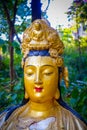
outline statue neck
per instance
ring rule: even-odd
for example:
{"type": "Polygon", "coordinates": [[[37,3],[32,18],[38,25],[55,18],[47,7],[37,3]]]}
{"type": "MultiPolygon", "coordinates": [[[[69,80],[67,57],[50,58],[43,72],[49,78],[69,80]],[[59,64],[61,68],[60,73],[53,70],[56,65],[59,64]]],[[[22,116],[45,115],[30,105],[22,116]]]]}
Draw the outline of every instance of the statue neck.
{"type": "Polygon", "coordinates": [[[42,118],[54,115],[54,114],[55,110],[54,112],[55,105],[54,104],[54,100],[48,101],[44,103],[39,103],[33,102],[30,100],[28,104],[29,106],[29,115],[32,117],[41,117],[42,118]]]}
{"type": "Polygon", "coordinates": [[[53,108],[54,104],[54,100],[49,101],[41,103],[37,103],[30,100],[29,102],[29,106],[31,110],[40,111],[47,111],[52,108],[53,108]]]}

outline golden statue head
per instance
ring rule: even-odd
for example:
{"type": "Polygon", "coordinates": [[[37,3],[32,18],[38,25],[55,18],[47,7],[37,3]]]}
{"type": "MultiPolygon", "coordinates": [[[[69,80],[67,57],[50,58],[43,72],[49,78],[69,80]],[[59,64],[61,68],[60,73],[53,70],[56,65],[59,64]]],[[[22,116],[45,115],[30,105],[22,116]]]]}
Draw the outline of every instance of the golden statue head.
{"type": "Polygon", "coordinates": [[[41,97],[43,100],[43,102],[47,99],[43,98],[42,98],[44,94],[45,96],[48,100],[51,99],[54,95],[54,98],[58,99],[59,98],[58,85],[59,77],[61,80],[61,76],[59,76],[59,73],[58,68],[60,68],[62,69],[62,73],[60,74],[64,77],[66,85],[68,85],[68,74],[67,70],[64,66],[62,55],[64,47],[63,43],[60,39],[57,31],[55,30],[51,27],[50,26],[47,21],[39,19],[33,22],[30,27],[26,29],[23,35],[22,50],[23,54],[24,54],[22,62],[22,65],[24,69],[25,88],[25,98],[31,97],[34,101],[37,100],[39,101],[40,97],[40,94],[42,94],[41,97]],[[33,91],[33,84],[35,84],[35,88],[34,92],[33,91]],[[50,86],[52,85],[53,89],[49,89],[49,85],[50,86]],[[48,90],[45,89],[46,85],[48,89],[48,90]],[[42,91],[42,93],[38,93],[41,91],[42,91]],[[28,87],[28,86],[32,86],[32,87],[28,87]],[[42,86],[44,86],[44,90],[43,88],[42,86]],[[42,84],[44,85],[39,85],[42,84]],[[36,90],[36,93],[34,93],[35,92],[36,90]],[[54,86],[56,87],[53,87],[54,86]],[[32,93],[34,94],[31,94],[32,93]]]}

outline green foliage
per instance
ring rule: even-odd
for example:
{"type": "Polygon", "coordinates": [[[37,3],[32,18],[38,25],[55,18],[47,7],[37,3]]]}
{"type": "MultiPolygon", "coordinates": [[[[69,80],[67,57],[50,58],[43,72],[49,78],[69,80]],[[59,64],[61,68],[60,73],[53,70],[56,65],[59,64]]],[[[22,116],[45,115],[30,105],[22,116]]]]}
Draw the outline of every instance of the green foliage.
{"type": "Polygon", "coordinates": [[[68,89],[66,89],[63,85],[62,88],[62,93],[63,91],[62,96],[64,100],[65,101],[75,110],[79,113],[80,113],[81,116],[86,120],[87,120],[87,82],[77,80],[75,83],[75,81],[70,83],[70,85],[68,89]]]}
{"type": "Polygon", "coordinates": [[[8,52],[6,50],[5,55],[3,52],[2,59],[0,61],[0,111],[1,111],[6,108],[10,106],[20,104],[22,102],[24,95],[24,90],[23,75],[23,69],[21,67],[21,61],[22,57],[21,59],[22,55],[20,50],[20,46],[16,41],[12,43],[12,47],[13,45],[15,50],[14,61],[15,61],[14,63],[15,73],[14,71],[15,79],[12,83],[10,82],[9,69],[9,63],[10,61],[8,52]],[[13,91],[11,91],[11,85],[15,86],[13,87],[13,91]]]}
{"type": "Polygon", "coordinates": [[[78,21],[78,23],[82,23],[87,21],[87,2],[82,1],[84,0],[79,0],[79,2],[77,1],[73,1],[71,6],[69,8],[67,12],[68,18],[68,20],[76,19],[74,20],[78,21]]]}
{"type": "Polygon", "coordinates": [[[63,100],[69,104],[69,106],[75,110],[87,121],[87,90],[87,37],[80,37],[79,40],[74,40],[72,36],[72,32],[77,30],[76,29],[75,25],[69,28],[62,29],[60,25],[58,28],[59,33],[64,44],[64,56],[63,54],[64,60],[64,65],[68,67],[69,75],[69,86],[68,90],[65,86],[64,81],[61,82],[61,86],[62,96],[63,100]],[[79,54],[79,43],[80,45],[80,51],[81,51],[79,54]]]}
{"type": "MultiPolygon", "coordinates": [[[[7,82],[6,79],[4,85],[1,81],[0,90],[0,111],[1,111],[6,108],[10,106],[20,104],[22,102],[24,93],[23,80],[22,78],[17,81],[14,81],[14,87],[13,92],[10,91],[10,87],[9,78],[7,82]]],[[[3,79],[0,80],[4,81],[4,77],[3,79]]]]}
{"type": "Polygon", "coordinates": [[[85,37],[80,40],[84,41],[84,44],[82,41],[81,48],[81,57],[79,57],[79,54],[78,47],[72,40],[72,43],[68,43],[64,41],[65,45],[64,59],[65,65],[66,66],[68,66],[69,74],[69,81],[70,79],[69,87],[70,88],[66,89],[64,83],[62,83],[62,89],[61,87],[62,91],[62,96],[64,100],[65,101],[75,110],[80,113],[81,116],[86,120],[87,120],[87,50],[86,39],[85,37]]]}

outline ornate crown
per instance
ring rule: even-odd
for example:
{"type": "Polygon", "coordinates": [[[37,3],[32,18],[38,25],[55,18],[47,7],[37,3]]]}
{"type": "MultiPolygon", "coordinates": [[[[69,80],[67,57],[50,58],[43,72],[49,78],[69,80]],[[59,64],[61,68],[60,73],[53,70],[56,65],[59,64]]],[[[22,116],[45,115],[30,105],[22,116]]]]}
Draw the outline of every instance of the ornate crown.
{"type": "Polygon", "coordinates": [[[49,25],[46,21],[42,20],[35,20],[31,25],[30,27],[25,30],[23,37],[22,47],[22,51],[24,54],[25,56],[28,51],[28,54],[30,50],[44,50],[48,49],[50,54],[50,56],[54,57],[58,57],[59,56],[63,53],[63,49],[64,47],[62,41],[60,39],[58,34],[56,30],[55,30],[51,27],[49,25]]]}

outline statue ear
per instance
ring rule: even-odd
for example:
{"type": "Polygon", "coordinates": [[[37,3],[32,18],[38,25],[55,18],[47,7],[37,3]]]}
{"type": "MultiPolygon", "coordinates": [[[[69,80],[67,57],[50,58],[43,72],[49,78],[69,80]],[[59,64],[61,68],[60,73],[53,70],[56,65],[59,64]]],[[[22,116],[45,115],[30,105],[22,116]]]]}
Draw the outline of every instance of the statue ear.
{"type": "Polygon", "coordinates": [[[66,87],[67,89],[69,86],[69,81],[68,72],[68,68],[66,67],[64,67],[63,71],[63,75],[66,87]]]}
{"type": "Polygon", "coordinates": [[[28,93],[27,93],[25,89],[25,99],[28,99],[29,97],[28,93]]]}
{"type": "Polygon", "coordinates": [[[67,89],[69,86],[69,81],[68,72],[68,68],[67,67],[63,67],[61,72],[60,73],[60,82],[62,79],[63,78],[67,89]]]}
{"type": "Polygon", "coordinates": [[[59,88],[57,88],[54,98],[57,99],[59,99],[60,95],[60,93],[58,89],[59,88]]]}

